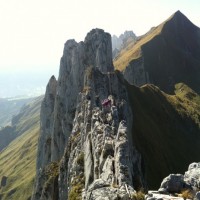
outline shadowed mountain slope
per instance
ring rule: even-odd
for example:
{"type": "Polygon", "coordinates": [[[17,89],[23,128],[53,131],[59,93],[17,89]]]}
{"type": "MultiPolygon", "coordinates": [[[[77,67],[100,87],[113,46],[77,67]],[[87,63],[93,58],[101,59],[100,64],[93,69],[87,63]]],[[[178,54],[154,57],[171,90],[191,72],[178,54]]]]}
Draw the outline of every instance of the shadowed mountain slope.
{"type": "Polygon", "coordinates": [[[175,95],[169,95],[161,91],[155,85],[146,85],[140,88],[133,86],[128,86],[131,104],[134,115],[133,120],[133,133],[134,141],[138,150],[142,155],[144,161],[143,166],[146,172],[145,176],[148,184],[148,187],[152,189],[157,189],[164,177],[171,173],[183,173],[187,168],[188,164],[189,164],[200,159],[199,150],[200,152],[200,96],[184,84],[181,83],[176,85],[175,95]]]}
{"type": "Polygon", "coordinates": [[[156,85],[166,92],[173,93],[175,83],[183,82],[198,93],[200,92],[200,55],[200,29],[191,22],[179,11],[178,11],[163,23],[156,27],[151,29],[148,33],[143,36],[134,44],[131,43],[127,48],[122,50],[118,57],[114,61],[115,68],[123,71],[125,78],[132,84],[140,86],[149,83],[156,85]]]}

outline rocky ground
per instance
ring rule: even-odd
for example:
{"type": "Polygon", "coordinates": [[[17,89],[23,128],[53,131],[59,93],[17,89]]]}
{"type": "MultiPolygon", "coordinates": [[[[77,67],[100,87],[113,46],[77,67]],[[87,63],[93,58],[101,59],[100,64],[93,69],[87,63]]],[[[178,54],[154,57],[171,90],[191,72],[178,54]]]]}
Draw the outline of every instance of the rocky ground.
{"type": "Polygon", "coordinates": [[[193,163],[189,165],[188,171],[186,171],[184,175],[180,174],[171,174],[163,180],[160,187],[158,191],[148,191],[148,193],[145,197],[145,199],[149,200],[174,199],[196,199],[200,200],[200,191],[199,193],[200,187],[200,163],[193,163]]]}

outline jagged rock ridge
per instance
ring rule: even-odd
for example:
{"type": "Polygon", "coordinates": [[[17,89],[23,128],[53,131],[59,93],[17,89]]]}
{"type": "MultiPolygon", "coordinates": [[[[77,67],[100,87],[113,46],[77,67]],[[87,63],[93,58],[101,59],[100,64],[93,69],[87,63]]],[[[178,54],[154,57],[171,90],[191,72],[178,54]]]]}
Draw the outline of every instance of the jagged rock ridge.
{"type": "MultiPolygon", "coordinates": [[[[70,190],[69,197],[72,196],[72,193],[77,184],[74,180],[80,180],[84,178],[85,191],[83,194],[83,199],[97,199],[101,196],[103,198],[109,197],[114,199],[120,196],[128,198],[125,186],[126,183],[130,191],[134,192],[133,187],[134,179],[141,177],[140,167],[138,165],[140,162],[140,156],[131,143],[131,122],[132,120],[130,108],[128,107],[126,90],[121,85],[115,73],[109,73],[110,79],[96,70],[92,72],[88,90],[80,94],[79,101],[77,106],[76,115],[74,120],[74,124],[70,141],[75,141],[77,142],[72,142],[62,161],[60,182],[68,182],[70,190]],[[108,97],[111,101],[111,108],[101,108],[100,104],[100,100],[108,97]],[[80,159],[83,155],[84,168],[81,175],[77,165],[80,167],[80,159]],[[109,83],[113,83],[110,89],[113,91],[111,92],[105,88],[109,88],[109,83]],[[65,169],[66,161],[68,164],[68,170],[65,169]],[[112,94],[111,97],[107,95],[112,94]]],[[[66,186],[63,193],[62,189],[59,194],[64,194],[63,199],[67,198],[66,186]]]]}
{"type": "Polygon", "coordinates": [[[67,41],[65,45],[63,55],[61,59],[59,77],[57,82],[54,77],[50,79],[42,105],[41,114],[41,129],[38,147],[37,175],[32,200],[47,199],[73,199],[76,194],[78,199],[82,195],[84,199],[99,199],[102,195],[114,199],[120,196],[127,200],[134,191],[134,180],[138,180],[137,185],[144,185],[140,164],[142,159],[132,143],[131,129],[132,131],[132,114],[130,109],[128,97],[123,78],[113,70],[112,57],[111,36],[100,29],[94,29],[86,35],[85,42],[76,43],[74,40],[67,41]]]}

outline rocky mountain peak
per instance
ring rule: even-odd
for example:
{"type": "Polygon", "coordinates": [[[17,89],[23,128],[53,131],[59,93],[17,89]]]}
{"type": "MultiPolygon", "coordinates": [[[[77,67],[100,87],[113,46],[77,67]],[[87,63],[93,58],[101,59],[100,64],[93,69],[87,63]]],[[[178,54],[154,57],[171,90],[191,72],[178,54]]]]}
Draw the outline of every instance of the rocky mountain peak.
{"type": "Polygon", "coordinates": [[[68,39],[64,45],[64,49],[63,54],[66,54],[68,50],[73,48],[73,47],[77,46],[78,43],[73,39],[70,39],[69,41],[68,39]]]}
{"type": "Polygon", "coordinates": [[[87,35],[84,41],[85,48],[87,56],[87,64],[91,66],[94,66],[104,73],[109,72],[114,70],[114,68],[112,62],[112,52],[111,35],[108,33],[104,32],[104,30],[100,29],[92,29],[87,35]]]}
{"type": "Polygon", "coordinates": [[[57,85],[57,81],[54,75],[50,78],[48,85],[48,86],[52,93],[53,94],[55,95],[55,93],[57,85]]]}
{"type": "Polygon", "coordinates": [[[132,40],[130,41],[135,41],[137,37],[136,36],[133,31],[127,31],[127,30],[118,37],[115,35],[112,36],[112,50],[118,49],[119,50],[124,47],[125,44],[126,46],[126,42],[132,40]]]}
{"type": "Polygon", "coordinates": [[[46,164],[50,162],[51,156],[50,151],[51,153],[51,133],[50,131],[52,127],[52,123],[50,123],[53,116],[54,106],[56,93],[57,83],[55,76],[52,76],[49,81],[47,85],[46,90],[45,96],[42,102],[41,107],[40,118],[41,122],[40,133],[39,142],[40,140],[39,147],[41,150],[42,151],[38,151],[37,158],[37,168],[39,169],[43,168],[46,164]]]}
{"type": "Polygon", "coordinates": [[[136,39],[136,35],[132,32],[134,31],[127,31],[127,29],[124,33],[119,36],[120,39],[125,40],[126,40],[131,37],[132,38],[136,39]]]}
{"type": "Polygon", "coordinates": [[[134,42],[135,42],[137,37],[136,36],[133,32],[134,31],[126,31],[118,37],[115,35],[112,36],[112,44],[113,58],[115,58],[119,53],[121,49],[126,47],[129,43],[134,42]]]}
{"type": "Polygon", "coordinates": [[[112,55],[111,36],[107,33],[100,29],[93,29],[87,35],[84,42],[77,43],[75,40],[68,40],[65,44],[62,58],[60,64],[60,70],[57,82],[53,76],[49,81],[41,109],[41,119],[40,136],[38,144],[37,173],[35,188],[32,200],[49,199],[44,196],[52,196],[56,195],[56,199],[64,199],[73,194],[75,180],[84,180],[81,187],[85,189],[85,199],[91,199],[91,192],[98,187],[95,194],[93,194],[93,200],[98,196],[107,195],[112,197],[114,189],[109,184],[117,184],[120,188],[115,191],[120,195],[126,196],[127,194],[124,184],[133,192],[133,179],[139,179],[140,184],[144,184],[142,179],[140,166],[136,163],[140,163],[140,156],[133,145],[131,133],[132,125],[131,123],[132,115],[128,100],[126,88],[123,84],[123,77],[113,71],[112,55]],[[49,180],[46,172],[50,168],[57,166],[61,163],[58,183],[58,176],[54,177],[51,187],[55,189],[43,187],[43,183],[49,180]],[[105,186],[107,194],[103,194],[105,186]]]}

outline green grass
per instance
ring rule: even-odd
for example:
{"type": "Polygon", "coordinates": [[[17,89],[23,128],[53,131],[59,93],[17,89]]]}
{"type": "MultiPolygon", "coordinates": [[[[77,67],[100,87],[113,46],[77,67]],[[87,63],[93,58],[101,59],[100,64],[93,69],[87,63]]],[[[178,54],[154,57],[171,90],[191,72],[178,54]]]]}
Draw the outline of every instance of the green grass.
{"type": "Polygon", "coordinates": [[[2,197],[2,200],[14,200],[18,199],[22,200],[26,200],[31,197],[33,186],[36,170],[36,156],[37,144],[39,131],[39,127],[40,121],[39,123],[40,106],[42,97],[41,97],[31,103],[24,109],[23,114],[19,117],[16,129],[19,136],[6,147],[0,154],[0,177],[4,176],[8,177],[6,185],[0,189],[0,193],[2,197]]]}
{"type": "Polygon", "coordinates": [[[132,199],[135,200],[145,200],[145,193],[143,191],[139,191],[137,192],[132,195],[132,199]]]}
{"type": "Polygon", "coordinates": [[[180,83],[175,85],[175,95],[168,96],[170,101],[174,106],[180,115],[184,118],[191,118],[192,121],[200,127],[200,95],[199,95],[194,91],[186,85],[182,83],[180,83]]]}
{"type": "Polygon", "coordinates": [[[77,164],[81,166],[84,166],[84,154],[85,153],[81,152],[78,157],[77,160],[77,164]]]}
{"type": "Polygon", "coordinates": [[[82,189],[84,188],[85,184],[85,180],[83,176],[76,176],[78,177],[74,178],[73,183],[72,181],[71,188],[69,194],[69,200],[81,200],[82,198],[82,189]]]}
{"type": "MultiPolygon", "coordinates": [[[[84,168],[84,153],[82,152],[81,151],[76,160],[77,166],[78,167],[80,171],[79,172],[80,174],[74,177],[73,176],[73,181],[72,181],[70,186],[71,186],[69,193],[69,195],[68,199],[71,200],[81,200],[82,198],[82,190],[85,186],[84,168]]],[[[76,144],[77,140],[79,140],[77,136],[76,135],[75,139],[73,139],[76,144]]],[[[77,135],[79,135],[78,133],[77,135]]]]}
{"type": "Polygon", "coordinates": [[[140,88],[128,85],[128,89],[130,96],[130,100],[134,116],[133,121],[133,140],[138,150],[142,154],[143,162],[143,167],[148,185],[150,189],[157,189],[159,186],[163,178],[167,176],[171,173],[184,173],[187,169],[188,165],[193,162],[197,162],[200,158],[199,151],[200,153],[200,105],[199,96],[188,87],[182,84],[176,85],[177,90],[175,91],[176,95],[169,95],[161,91],[153,85],[146,85],[140,88]],[[185,87],[185,92],[179,92],[180,87],[185,87]],[[189,95],[192,99],[185,98],[189,95]]]}

